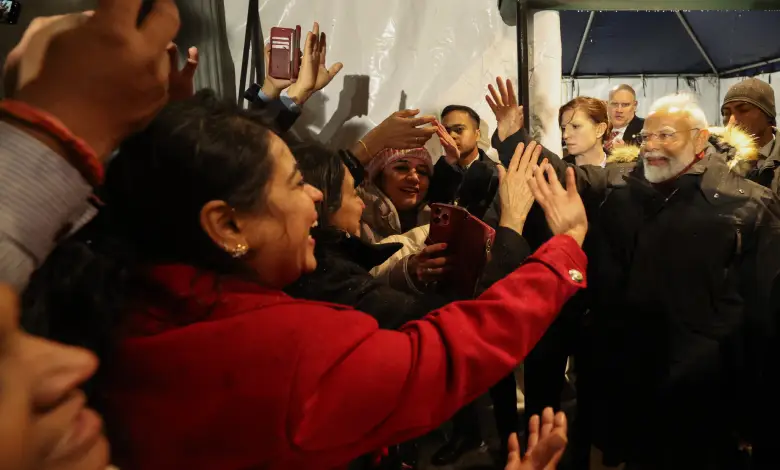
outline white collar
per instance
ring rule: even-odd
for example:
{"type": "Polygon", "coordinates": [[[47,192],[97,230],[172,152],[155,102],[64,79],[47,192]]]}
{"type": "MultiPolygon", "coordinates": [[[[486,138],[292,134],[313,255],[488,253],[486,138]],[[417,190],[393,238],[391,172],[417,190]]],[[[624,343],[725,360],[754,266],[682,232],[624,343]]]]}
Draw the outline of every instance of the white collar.
{"type": "Polygon", "coordinates": [[[773,136],[772,140],[769,142],[759,150],[759,153],[762,157],[766,158],[770,156],[774,148],[774,146],[776,142],[776,138],[773,136]]]}

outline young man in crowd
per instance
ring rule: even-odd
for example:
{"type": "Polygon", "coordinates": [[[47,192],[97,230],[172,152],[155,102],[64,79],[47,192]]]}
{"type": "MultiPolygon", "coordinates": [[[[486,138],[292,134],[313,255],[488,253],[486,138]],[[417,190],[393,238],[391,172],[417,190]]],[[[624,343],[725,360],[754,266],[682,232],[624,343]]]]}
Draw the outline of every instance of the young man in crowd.
{"type": "MultiPolygon", "coordinates": [[[[499,182],[497,163],[490,159],[478,145],[481,137],[480,124],[482,119],[472,108],[461,105],[449,105],[442,110],[438,133],[445,154],[436,162],[429,192],[429,202],[455,204],[465,207],[472,214],[479,218],[483,217],[496,196],[499,182]]],[[[452,464],[469,451],[484,445],[480,430],[478,408],[476,402],[460,410],[453,419],[453,433],[448,442],[433,455],[432,462],[437,465],[452,464]]],[[[505,444],[510,434],[517,431],[516,386],[514,376],[510,375],[501,380],[490,392],[494,407],[494,414],[501,443],[505,444]]],[[[507,453],[502,449],[502,455],[507,453]]]]}
{"type": "Polygon", "coordinates": [[[753,136],[759,149],[758,158],[753,167],[747,173],[747,178],[771,189],[776,195],[780,189],[780,172],[776,172],[780,164],[780,147],[777,142],[775,95],[771,86],[767,83],[755,78],[749,78],[734,85],[728,90],[721,109],[724,125],[738,125],[753,136]]]}
{"type": "Polygon", "coordinates": [[[459,105],[448,105],[442,112],[438,135],[445,153],[437,162],[434,168],[434,175],[429,192],[429,201],[436,203],[456,203],[465,207],[475,216],[482,218],[494,197],[498,186],[498,170],[495,162],[489,158],[483,150],[477,146],[481,137],[480,124],[480,116],[470,107],[459,105]]]}
{"type": "Polygon", "coordinates": [[[628,144],[630,145],[637,144],[638,134],[642,130],[645,120],[636,116],[637,102],[635,90],[630,86],[626,84],[621,84],[612,89],[609,94],[608,107],[610,119],[613,125],[613,131],[605,142],[605,147],[609,150],[616,145],[628,144]]]}

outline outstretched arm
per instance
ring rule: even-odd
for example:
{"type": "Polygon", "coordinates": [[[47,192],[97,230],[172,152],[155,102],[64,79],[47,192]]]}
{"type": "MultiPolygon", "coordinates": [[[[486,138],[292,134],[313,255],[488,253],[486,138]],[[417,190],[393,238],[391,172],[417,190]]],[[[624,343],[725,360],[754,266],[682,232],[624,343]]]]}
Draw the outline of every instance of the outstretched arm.
{"type": "MultiPolygon", "coordinates": [[[[497,119],[498,125],[492,139],[492,145],[498,151],[500,161],[506,166],[520,143],[528,145],[532,140],[527,130],[523,129],[523,106],[518,104],[511,81],[497,77],[497,90],[492,84],[488,86],[490,94],[485,97],[497,119]]],[[[603,192],[607,186],[607,176],[605,171],[599,167],[586,166],[580,167],[566,163],[558,155],[544,148],[540,158],[546,159],[553,168],[561,181],[565,180],[566,169],[571,166],[575,171],[575,178],[578,190],[583,195],[603,192]]]]}

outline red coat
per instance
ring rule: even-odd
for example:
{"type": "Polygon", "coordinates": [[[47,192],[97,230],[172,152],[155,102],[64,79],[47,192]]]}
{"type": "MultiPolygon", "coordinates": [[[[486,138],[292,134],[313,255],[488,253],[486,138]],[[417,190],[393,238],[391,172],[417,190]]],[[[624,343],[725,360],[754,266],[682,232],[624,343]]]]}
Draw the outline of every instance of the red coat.
{"type": "Polygon", "coordinates": [[[567,299],[586,283],[573,270],[586,273],[586,256],[571,238],[559,235],[538,250],[526,264],[474,300],[450,304],[396,331],[378,329],[374,318],[346,307],[300,300],[237,279],[220,279],[186,266],[155,267],[152,274],[169,292],[132,316],[129,337],[122,341],[107,397],[110,416],[128,437],[130,462],[121,462],[123,470],[337,469],[364,453],[412,438],[434,429],[508,373],[524,358],[553,320],[567,299]]]}

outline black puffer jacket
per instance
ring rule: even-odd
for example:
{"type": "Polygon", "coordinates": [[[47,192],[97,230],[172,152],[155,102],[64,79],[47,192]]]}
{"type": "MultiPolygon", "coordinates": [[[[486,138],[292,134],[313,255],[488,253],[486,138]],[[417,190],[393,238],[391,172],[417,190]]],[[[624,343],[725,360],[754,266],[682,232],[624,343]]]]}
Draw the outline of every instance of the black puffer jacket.
{"type": "Polygon", "coordinates": [[[373,277],[369,272],[374,267],[379,265],[401,248],[401,244],[368,244],[355,237],[347,237],[342,232],[328,231],[317,232],[315,236],[317,242],[315,253],[318,262],[318,266],[315,272],[302,276],[297,282],[284,290],[293,297],[324,301],[351,306],[374,317],[381,328],[395,329],[409,321],[417,319],[447,303],[447,299],[434,295],[419,296],[400,291],[373,277]]]}
{"type": "MultiPolygon", "coordinates": [[[[578,188],[589,210],[592,240],[588,248],[589,264],[588,314],[586,331],[588,389],[579,404],[593,414],[593,441],[612,463],[626,461],[666,469],[733,469],[738,435],[756,442],[766,442],[767,432],[755,418],[774,406],[765,393],[774,388],[771,355],[775,342],[775,320],[779,306],[773,292],[780,269],[780,204],[772,192],[730,171],[721,141],[685,175],[661,186],[648,183],[641,166],[574,167],[578,188]]],[[[497,146],[501,157],[511,155],[518,142],[530,140],[522,130],[497,146]]],[[[547,150],[542,156],[548,158],[562,179],[568,165],[547,150]]]]}
{"type": "Polygon", "coordinates": [[[746,177],[751,180],[771,189],[776,195],[780,195],[780,131],[776,131],[775,139],[769,150],[768,155],[760,155],[759,159],[754,167],[747,173],[746,177]]]}

